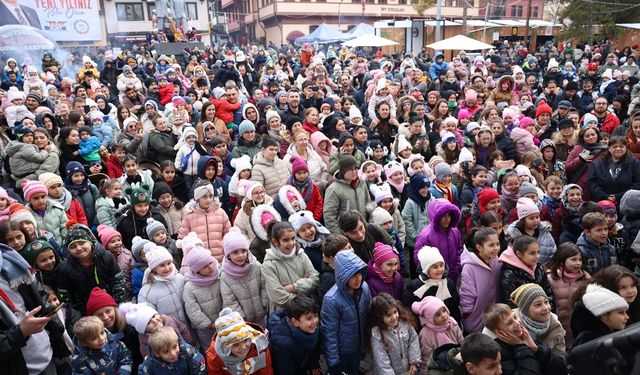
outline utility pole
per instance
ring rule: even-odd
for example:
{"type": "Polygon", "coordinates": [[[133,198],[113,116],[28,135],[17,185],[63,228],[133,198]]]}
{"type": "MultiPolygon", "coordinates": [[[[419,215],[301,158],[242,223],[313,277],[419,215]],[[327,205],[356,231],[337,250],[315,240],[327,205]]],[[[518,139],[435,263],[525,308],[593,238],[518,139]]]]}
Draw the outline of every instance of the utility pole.
{"type": "Polygon", "coordinates": [[[527,7],[527,13],[525,29],[525,40],[526,46],[528,51],[531,51],[530,46],[531,38],[530,40],[529,31],[530,20],[531,14],[532,0],[528,0],[527,7]]]}
{"type": "Polygon", "coordinates": [[[441,26],[440,21],[441,23],[441,15],[442,9],[441,11],[442,5],[442,0],[437,0],[437,5],[436,26],[436,32],[435,41],[437,42],[441,40],[441,26]]]}
{"type": "Polygon", "coordinates": [[[486,37],[487,23],[489,18],[489,14],[490,6],[491,5],[490,0],[486,0],[485,13],[485,17],[484,22],[485,20],[485,25],[483,29],[483,42],[486,42],[486,37]]]}
{"type": "MultiPolygon", "coordinates": [[[[463,13],[462,17],[463,23],[463,35],[467,35],[467,16],[468,2],[469,0],[462,0],[463,2],[463,13]]],[[[474,1],[475,0],[470,0],[472,1],[474,1]]]]}

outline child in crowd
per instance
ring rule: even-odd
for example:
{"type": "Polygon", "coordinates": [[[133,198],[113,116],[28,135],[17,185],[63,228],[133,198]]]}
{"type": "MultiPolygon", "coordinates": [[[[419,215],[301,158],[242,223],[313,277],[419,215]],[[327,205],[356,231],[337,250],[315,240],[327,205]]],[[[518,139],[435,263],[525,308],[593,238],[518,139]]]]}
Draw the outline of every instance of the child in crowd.
{"type": "MultiPolygon", "coordinates": [[[[52,234],[54,240],[58,243],[62,243],[67,233],[66,224],[68,220],[63,207],[57,203],[46,200],[48,190],[42,182],[38,181],[23,180],[22,187],[24,197],[27,207],[34,218],[33,225],[34,234],[39,229],[44,230],[52,234]]],[[[34,237],[38,237],[37,233],[34,237]]]]}
{"type": "Polygon", "coordinates": [[[412,303],[412,308],[413,312],[418,315],[422,328],[419,332],[421,353],[422,357],[423,369],[420,373],[425,373],[424,369],[430,358],[434,349],[446,344],[455,344],[460,345],[464,340],[461,330],[454,318],[450,316],[449,311],[442,300],[436,297],[428,296],[421,301],[412,303]]]}
{"type": "Polygon", "coordinates": [[[100,197],[95,201],[97,223],[115,228],[117,224],[117,219],[127,207],[128,201],[122,195],[122,187],[120,182],[116,179],[105,179],[100,182],[100,197]]]}
{"type": "MultiPolygon", "coordinates": [[[[385,221],[374,222],[376,216],[385,218],[388,216],[382,214],[381,210],[387,211],[392,218],[392,224],[391,228],[386,228],[392,237],[397,237],[396,242],[396,248],[400,254],[403,254],[406,232],[404,220],[402,218],[401,208],[399,206],[400,201],[394,198],[388,183],[382,183],[384,184],[370,186],[370,191],[374,197],[375,207],[370,214],[372,224],[382,225],[389,221],[385,219],[381,219],[385,221]],[[377,215],[373,213],[377,211],[377,215]]],[[[368,208],[371,208],[371,204],[368,208]]]]}
{"type": "Polygon", "coordinates": [[[324,296],[335,284],[335,277],[334,262],[336,254],[340,251],[353,251],[348,238],[341,234],[330,234],[326,239],[322,246],[323,262],[323,266],[321,272],[320,271],[319,283],[317,291],[318,300],[322,303],[324,296]]]}
{"type": "Polygon", "coordinates": [[[510,297],[511,293],[521,285],[529,283],[535,283],[541,286],[547,295],[553,311],[555,311],[555,305],[554,296],[543,266],[540,262],[540,246],[538,240],[528,235],[521,235],[515,239],[510,247],[500,255],[499,260],[502,264],[498,281],[499,295],[499,301],[516,308],[510,297]]]}
{"type": "MultiPolygon", "coordinates": [[[[518,220],[511,224],[507,230],[507,233],[513,240],[523,235],[531,236],[537,239],[540,247],[540,258],[539,262],[544,265],[553,255],[556,251],[556,245],[551,233],[549,224],[541,221],[541,214],[539,209],[532,199],[521,195],[516,206],[518,220]]],[[[524,182],[523,185],[531,185],[524,182]]]]}
{"type": "Polygon", "coordinates": [[[574,346],[577,346],[613,332],[624,329],[629,318],[627,314],[628,304],[623,297],[605,288],[598,284],[589,284],[581,298],[578,299],[574,307],[571,319],[571,327],[575,339],[574,346]]]}
{"type": "Polygon", "coordinates": [[[132,241],[131,251],[135,262],[134,267],[132,271],[132,288],[133,296],[136,298],[142,286],[144,277],[144,273],[148,266],[146,258],[145,249],[144,249],[146,245],[152,246],[156,245],[148,240],[142,238],[138,236],[135,236],[132,241]]]}
{"type": "Polygon", "coordinates": [[[165,249],[159,246],[155,246],[145,253],[148,265],[144,275],[143,284],[138,294],[138,302],[148,304],[161,314],[165,314],[170,316],[184,324],[189,324],[184,310],[183,293],[185,281],[185,277],[177,271],[173,263],[173,259],[170,253],[165,249]]]}
{"type": "Polygon", "coordinates": [[[174,162],[167,160],[160,163],[160,176],[157,180],[156,183],[162,182],[167,184],[171,188],[174,195],[182,202],[189,202],[190,192],[193,186],[187,186],[187,185],[184,173],[175,168],[174,162]]]}
{"type": "Polygon", "coordinates": [[[617,208],[615,203],[609,200],[603,200],[597,203],[599,206],[603,208],[606,219],[606,223],[608,228],[608,238],[609,242],[614,248],[619,263],[628,265],[633,262],[630,258],[637,256],[628,251],[629,249],[629,240],[626,229],[624,228],[623,224],[618,222],[617,208]]]}
{"type": "Polygon", "coordinates": [[[116,374],[130,374],[132,370],[132,354],[122,342],[116,339],[109,331],[105,329],[103,322],[98,318],[94,316],[88,316],[82,318],[75,324],[73,329],[74,335],[78,343],[77,350],[71,362],[71,366],[74,373],[83,374],[113,373],[116,374]]]}
{"type": "Polygon", "coordinates": [[[295,238],[296,233],[292,225],[287,222],[279,222],[272,226],[269,237],[271,244],[271,248],[267,250],[262,269],[262,276],[265,280],[267,294],[269,298],[269,311],[273,312],[284,307],[296,294],[304,294],[308,296],[313,294],[318,284],[319,276],[308,256],[301,250],[297,249],[295,238]]]}
{"type": "Polygon", "coordinates": [[[548,216],[552,218],[554,211],[562,205],[561,195],[563,188],[563,184],[561,179],[557,176],[552,175],[547,177],[544,181],[543,185],[545,192],[544,196],[542,198],[542,202],[547,208],[548,216]]]}
{"type": "Polygon", "coordinates": [[[320,272],[322,264],[322,245],[326,238],[330,233],[323,225],[316,220],[311,212],[302,210],[304,211],[299,211],[290,216],[288,220],[292,225],[296,234],[296,241],[308,256],[316,271],[320,272]]]}
{"type": "Polygon", "coordinates": [[[584,269],[584,264],[582,260],[582,255],[579,248],[574,243],[562,243],[556,252],[547,264],[547,277],[552,288],[556,304],[557,317],[566,333],[565,338],[565,344],[568,352],[573,345],[573,334],[571,330],[571,316],[573,309],[572,300],[575,293],[582,285],[586,284],[591,277],[584,269]]]}
{"type": "Polygon", "coordinates": [[[465,179],[460,196],[460,207],[463,207],[467,205],[472,204],[477,198],[478,193],[486,187],[487,183],[487,169],[480,165],[475,165],[470,171],[471,180],[465,179]]]}
{"type": "Polygon", "coordinates": [[[558,241],[561,234],[565,228],[566,223],[570,222],[574,218],[578,217],[578,211],[581,207],[583,203],[583,188],[576,184],[568,184],[563,187],[560,197],[561,201],[561,205],[555,209],[551,218],[552,228],[552,234],[557,243],[561,243],[558,241]]]}
{"type": "Polygon", "coordinates": [[[157,202],[158,202],[157,209],[164,219],[167,226],[166,228],[168,236],[172,238],[176,238],[181,224],[183,203],[178,198],[174,196],[172,188],[164,182],[155,182],[152,199],[157,202]]]}
{"type": "Polygon", "coordinates": [[[627,313],[629,317],[628,326],[639,321],[640,309],[640,301],[637,297],[637,287],[640,282],[634,272],[623,266],[619,265],[611,265],[593,276],[591,283],[596,283],[622,296],[629,305],[629,309],[627,313]]]}
{"type": "Polygon", "coordinates": [[[131,299],[132,293],[132,273],[134,265],[134,260],[130,251],[123,246],[122,237],[114,228],[104,225],[99,225],[97,229],[100,240],[105,249],[115,258],[124,278],[126,295],[127,300],[131,299]]]}
{"type": "Polygon", "coordinates": [[[126,154],[126,146],[121,143],[115,143],[111,145],[109,150],[105,149],[101,152],[101,156],[102,162],[106,169],[106,173],[109,177],[113,179],[117,179],[121,177],[124,173],[122,162],[126,154]]]}
{"type": "Polygon", "coordinates": [[[162,327],[150,335],[149,340],[150,355],[142,364],[139,369],[139,374],[146,375],[165,374],[188,375],[204,375],[207,373],[205,360],[200,352],[180,338],[174,329],[170,327],[162,327]]]}
{"type": "Polygon", "coordinates": [[[415,330],[416,322],[414,316],[389,294],[381,293],[373,298],[367,319],[369,327],[372,327],[370,333],[370,342],[373,359],[374,370],[376,374],[389,373],[402,373],[417,374],[418,367],[421,363],[421,359],[419,339],[415,330]]]}
{"type": "MultiPolygon", "coordinates": [[[[79,127],[80,141],[78,153],[87,164],[91,165],[100,164],[101,162],[101,157],[99,153],[101,146],[101,142],[93,133],[93,129],[89,126],[83,126],[79,127]]],[[[98,117],[100,117],[100,122],[102,117],[95,112],[98,117]]]]}
{"type": "Polygon", "coordinates": [[[607,224],[605,215],[593,212],[583,216],[581,221],[583,229],[583,232],[577,240],[577,245],[581,250],[583,257],[583,261],[586,265],[586,270],[592,275],[605,268],[610,265],[618,263],[617,256],[614,248],[609,242],[609,229],[607,224]]]}
{"type": "Polygon", "coordinates": [[[435,198],[442,198],[446,199],[453,204],[457,205],[459,201],[458,190],[456,186],[452,182],[452,171],[450,166],[445,161],[437,165],[434,172],[435,176],[435,179],[430,187],[431,195],[435,198]]]}
{"type": "Polygon", "coordinates": [[[291,175],[287,180],[286,184],[295,187],[303,199],[307,210],[313,213],[313,217],[317,220],[321,220],[323,212],[323,200],[318,183],[311,178],[309,174],[309,169],[307,164],[301,157],[294,157],[290,159],[291,163],[291,175]]]}
{"type": "Polygon", "coordinates": [[[100,194],[96,186],[91,183],[86,172],[84,167],[78,161],[70,161],[65,168],[66,172],[66,176],[64,181],[66,189],[69,190],[74,198],[78,199],[84,210],[87,219],[88,225],[93,228],[97,224],[96,215],[96,202],[100,196],[100,194]]]}
{"type": "Polygon", "coordinates": [[[50,172],[46,172],[38,176],[38,180],[44,184],[48,191],[48,200],[62,206],[69,220],[74,220],[81,224],[87,225],[87,219],[83,208],[79,201],[64,187],[64,183],[62,179],[59,175],[50,172]]]}
{"type": "Polygon", "coordinates": [[[116,229],[121,233],[125,247],[130,248],[134,237],[138,236],[147,239],[148,235],[146,230],[148,218],[152,218],[164,225],[164,220],[157,210],[150,205],[151,197],[146,185],[143,185],[133,189],[129,188],[124,192],[128,195],[131,206],[117,221],[116,229]]]}
{"type": "Polygon", "coordinates": [[[179,141],[174,147],[177,152],[174,164],[176,169],[181,171],[184,175],[187,187],[189,190],[197,178],[197,163],[200,158],[200,154],[196,149],[196,143],[198,136],[196,129],[189,126],[184,129],[179,141]]]}
{"type": "Polygon", "coordinates": [[[384,173],[386,177],[386,181],[390,188],[392,194],[394,198],[399,199],[399,206],[403,208],[405,207],[405,204],[409,196],[409,190],[407,185],[406,187],[405,172],[403,167],[400,163],[392,161],[388,163],[384,166],[384,173]]]}
{"type": "Polygon", "coordinates": [[[36,278],[43,284],[55,290],[58,290],[57,281],[59,267],[60,269],[61,260],[59,256],[48,241],[44,237],[40,237],[29,243],[24,249],[20,249],[20,253],[36,272],[36,278]]]}
{"type": "Polygon", "coordinates": [[[151,170],[145,170],[139,169],[137,158],[134,155],[128,154],[122,159],[122,162],[124,173],[119,179],[122,186],[122,190],[126,192],[130,188],[132,189],[144,186],[150,197],[154,188],[154,183],[151,170]]]}
{"type": "Polygon", "coordinates": [[[97,245],[97,241],[89,228],[81,224],[77,225],[70,227],[63,243],[63,247],[68,250],[70,257],[61,264],[58,272],[61,277],[58,278],[58,291],[61,300],[71,307],[84,314],[91,290],[96,286],[104,290],[118,302],[124,302],[126,298],[126,288],[123,274],[113,256],[105,251],[102,247],[97,245]]]}
{"type": "Polygon", "coordinates": [[[183,253],[177,248],[175,239],[170,238],[165,226],[162,222],[158,221],[152,217],[147,219],[146,233],[149,239],[158,246],[163,247],[169,251],[173,258],[174,265],[179,269],[181,268],[183,257],[183,253]]]}
{"type": "Polygon", "coordinates": [[[389,245],[380,242],[376,242],[374,246],[372,259],[368,262],[367,283],[370,289],[372,298],[381,293],[385,293],[389,294],[395,299],[400,299],[404,288],[404,284],[402,276],[399,272],[399,257],[394,248],[389,245]]]}
{"type": "Polygon", "coordinates": [[[270,346],[273,362],[274,373],[278,374],[289,375],[319,372],[320,368],[319,362],[321,350],[320,345],[319,314],[319,307],[313,299],[303,295],[298,295],[289,302],[284,310],[275,311],[269,318],[269,332],[270,346]]]}
{"type": "Polygon", "coordinates": [[[206,353],[207,368],[209,373],[218,374],[240,374],[273,375],[271,354],[267,337],[264,328],[254,323],[246,323],[239,314],[227,307],[220,311],[219,317],[215,323],[216,336],[206,353]]]}
{"type": "MultiPolygon", "coordinates": [[[[431,198],[429,188],[430,184],[428,178],[422,174],[417,174],[411,177],[409,192],[409,198],[404,206],[402,210],[402,217],[405,224],[406,234],[406,243],[405,253],[414,254],[417,238],[421,230],[429,224],[429,219],[427,211],[427,206],[431,198]]],[[[412,270],[415,266],[415,257],[411,256],[412,264],[412,270]]]]}
{"type": "Polygon", "coordinates": [[[299,211],[306,210],[306,204],[299,191],[294,186],[288,185],[283,185],[278,191],[278,193],[274,199],[273,206],[280,214],[282,220],[288,221],[289,216],[299,211]]]}
{"type": "Polygon", "coordinates": [[[499,265],[497,258],[500,246],[498,235],[493,228],[480,228],[476,227],[469,232],[461,258],[462,267],[460,289],[460,310],[462,314],[464,328],[467,333],[481,331],[483,327],[481,314],[483,309],[497,300],[496,280],[498,275],[499,265]]]}
{"type": "Polygon", "coordinates": [[[266,308],[268,304],[268,297],[266,292],[265,279],[262,275],[260,264],[249,250],[249,241],[237,228],[232,227],[223,240],[224,257],[222,263],[222,272],[220,276],[220,289],[223,307],[228,307],[239,314],[245,320],[261,324],[266,322],[266,308]]]}
{"type": "Polygon", "coordinates": [[[446,346],[434,350],[432,358],[429,362],[428,368],[439,371],[448,371],[447,374],[492,375],[502,373],[500,357],[500,348],[499,344],[487,335],[478,332],[468,335],[465,339],[461,347],[457,346],[450,348],[446,346]]]}

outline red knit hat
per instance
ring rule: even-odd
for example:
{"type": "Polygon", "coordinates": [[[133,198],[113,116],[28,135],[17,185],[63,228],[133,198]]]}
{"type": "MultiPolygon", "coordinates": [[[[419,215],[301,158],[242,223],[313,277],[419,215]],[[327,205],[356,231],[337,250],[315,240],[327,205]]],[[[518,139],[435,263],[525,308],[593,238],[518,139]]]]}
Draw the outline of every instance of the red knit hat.
{"type": "Polygon", "coordinates": [[[547,113],[550,115],[552,114],[552,109],[548,104],[544,103],[541,104],[537,106],[535,117],[537,118],[542,115],[542,114],[547,113]]]}
{"type": "Polygon", "coordinates": [[[386,261],[394,258],[399,259],[398,255],[390,245],[379,242],[376,242],[374,246],[373,253],[373,259],[374,263],[379,267],[386,261]]]}
{"type": "Polygon", "coordinates": [[[113,297],[103,290],[97,287],[94,287],[91,292],[86,306],[86,312],[87,316],[93,315],[94,312],[103,307],[110,306],[116,308],[119,307],[113,297]]]}
{"type": "Polygon", "coordinates": [[[302,157],[295,156],[290,159],[290,161],[292,164],[292,175],[294,175],[298,172],[301,171],[305,171],[309,174],[309,169],[307,164],[304,159],[300,158],[302,157]]]}
{"type": "Polygon", "coordinates": [[[477,194],[478,200],[478,204],[480,212],[483,214],[486,212],[486,208],[487,204],[493,200],[501,198],[500,197],[498,193],[495,189],[490,188],[486,188],[481,191],[477,194]]]}

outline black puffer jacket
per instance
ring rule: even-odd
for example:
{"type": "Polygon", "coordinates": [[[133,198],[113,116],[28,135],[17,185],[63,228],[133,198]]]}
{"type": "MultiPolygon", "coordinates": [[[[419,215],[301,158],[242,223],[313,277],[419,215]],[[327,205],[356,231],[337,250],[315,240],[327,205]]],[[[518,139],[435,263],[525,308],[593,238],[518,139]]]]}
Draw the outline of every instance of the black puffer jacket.
{"type": "Polygon", "coordinates": [[[505,130],[503,133],[495,138],[497,149],[503,152],[505,156],[505,160],[517,160],[517,153],[515,147],[511,138],[507,134],[505,130]]]}
{"type": "Polygon", "coordinates": [[[555,303],[554,296],[543,266],[539,263],[537,266],[534,273],[535,278],[532,278],[528,273],[521,269],[506,263],[502,263],[499,280],[499,302],[507,304],[513,308],[518,308],[511,300],[510,296],[513,291],[523,284],[532,283],[538,284],[542,287],[549,298],[549,302],[552,307],[552,309],[555,313],[555,303]]]}
{"type": "Polygon", "coordinates": [[[543,345],[538,345],[538,349],[534,354],[530,348],[523,344],[517,345],[510,345],[498,339],[495,341],[501,346],[501,356],[502,374],[507,375],[537,374],[554,375],[563,375],[567,374],[567,370],[565,360],[556,354],[549,348],[543,345]]]}
{"type": "Polygon", "coordinates": [[[120,232],[125,248],[130,249],[132,244],[132,241],[135,236],[139,236],[144,239],[148,239],[146,231],[147,219],[151,217],[160,222],[166,227],[167,227],[166,221],[157,208],[151,208],[149,213],[143,217],[140,217],[134,214],[131,208],[126,211],[125,215],[120,218],[115,228],[120,232]]]}
{"type": "Polygon", "coordinates": [[[609,171],[612,167],[611,158],[607,157],[596,160],[592,162],[588,170],[588,180],[591,193],[591,199],[596,202],[602,200],[608,199],[610,195],[616,196],[616,201],[620,201],[625,192],[629,190],[640,190],[640,161],[631,155],[627,155],[625,159],[615,166],[620,169],[615,179],[609,171]]]}
{"type": "Polygon", "coordinates": [[[575,304],[571,319],[571,327],[574,337],[574,347],[606,335],[613,332],[597,317],[586,308],[582,300],[578,300],[575,304]]]}

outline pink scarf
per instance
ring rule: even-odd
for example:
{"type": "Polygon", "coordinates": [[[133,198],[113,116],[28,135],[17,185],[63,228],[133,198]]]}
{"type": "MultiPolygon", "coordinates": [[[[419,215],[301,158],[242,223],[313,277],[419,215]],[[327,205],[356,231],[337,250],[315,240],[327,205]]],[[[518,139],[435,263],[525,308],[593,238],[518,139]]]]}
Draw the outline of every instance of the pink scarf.
{"type": "Polygon", "coordinates": [[[218,262],[213,257],[214,261],[214,272],[208,276],[204,276],[196,272],[193,272],[188,266],[184,273],[185,278],[192,283],[198,287],[203,288],[209,287],[211,285],[217,280],[220,275],[220,268],[218,262]]]}
{"type": "Polygon", "coordinates": [[[395,272],[393,276],[388,276],[374,263],[373,259],[368,262],[368,266],[370,270],[374,272],[382,281],[388,284],[391,284],[395,279],[395,272]]]}
{"type": "Polygon", "coordinates": [[[571,273],[567,272],[564,268],[560,269],[562,270],[558,269],[558,273],[561,278],[565,281],[569,282],[573,282],[576,281],[584,276],[585,276],[585,272],[581,270],[579,272],[575,273],[571,273]]]}
{"type": "Polygon", "coordinates": [[[513,249],[510,247],[500,255],[499,260],[500,262],[505,263],[520,269],[526,272],[531,278],[535,280],[535,265],[533,268],[525,264],[518,258],[513,249]]]}
{"type": "Polygon", "coordinates": [[[455,319],[450,316],[445,324],[439,325],[433,323],[433,315],[429,321],[423,322],[423,325],[436,334],[436,340],[438,347],[448,343],[457,344],[447,333],[451,330],[453,330],[457,327],[457,323],[455,319]]]}
{"type": "Polygon", "coordinates": [[[232,278],[237,280],[242,278],[248,274],[252,268],[256,260],[255,256],[249,252],[247,260],[241,267],[229,260],[227,256],[224,257],[222,263],[222,271],[229,275],[232,278]]]}
{"type": "Polygon", "coordinates": [[[405,186],[405,184],[404,180],[399,184],[394,183],[389,177],[386,182],[391,186],[393,186],[400,194],[402,193],[405,186]]]}

